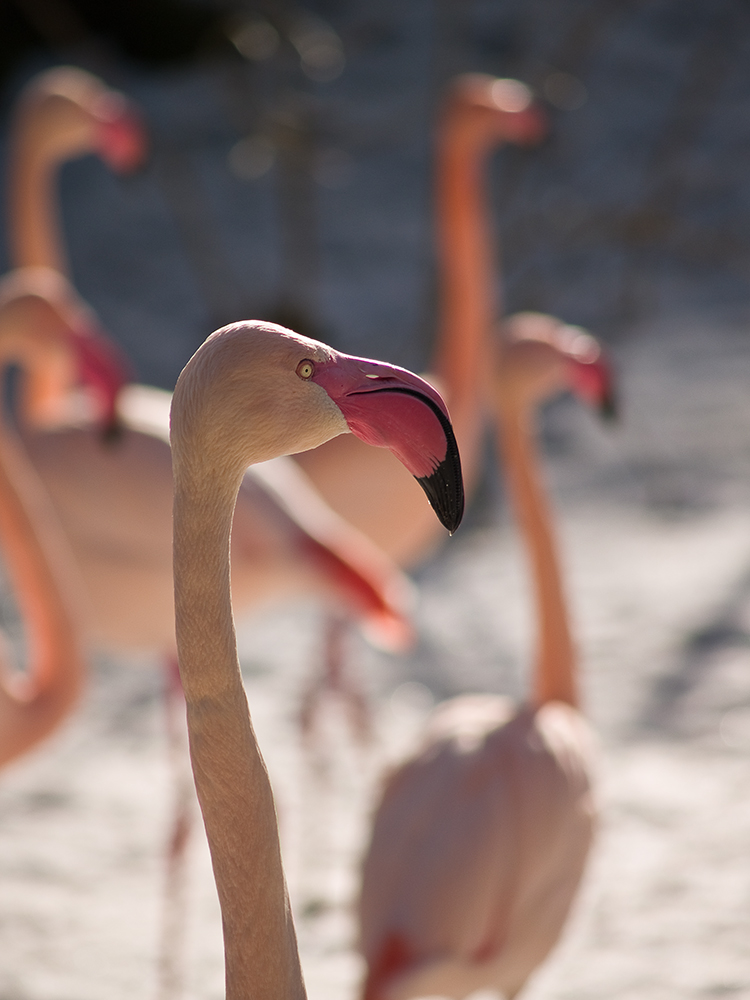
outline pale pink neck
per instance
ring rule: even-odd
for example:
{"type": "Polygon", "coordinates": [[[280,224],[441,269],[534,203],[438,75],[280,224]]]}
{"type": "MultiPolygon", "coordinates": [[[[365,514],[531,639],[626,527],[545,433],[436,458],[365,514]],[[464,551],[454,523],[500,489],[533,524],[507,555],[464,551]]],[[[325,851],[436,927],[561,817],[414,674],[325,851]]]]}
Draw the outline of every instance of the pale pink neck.
{"type": "Polygon", "coordinates": [[[440,134],[437,168],[437,233],[441,303],[440,324],[432,369],[444,387],[462,457],[465,478],[471,483],[478,467],[478,442],[483,413],[480,402],[487,374],[490,328],[498,306],[494,292],[495,258],[490,237],[489,216],[483,175],[490,148],[475,141],[467,143],[463,130],[448,121],[440,134]]]}
{"type": "Polygon", "coordinates": [[[69,266],[61,231],[56,183],[56,175],[59,165],[56,158],[46,155],[43,148],[35,149],[33,135],[27,136],[20,134],[11,145],[12,157],[9,169],[9,238],[11,263],[13,267],[49,267],[68,276],[69,266]]]}
{"type": "Polygon", "coordinates": [[[575,675],[575,652],[569,627],[567,610],[549,506],[540,479],[539,462],[535,447],[531,413],[506,404],[501,415],[501,437],[505,470],[516,513],[529,557],[537,611],[538,641],[532,686],[534,702],[539,705],[557,699],[577,707],[578,697],[575,675]]]}
{"type": "Polygon", "coordinates": [[[78,636],[78,624],[69,602],[70,595],[76,584],[72,558],[44,488],[19,445],[5,430],[0,430],[0,544],[25,627],[30,660],[21,677],[4,663],[0,663],[0,765],[20,756],[49,734],[69,712],[79,695],[84,676],[84,662],[78,636]]]}
{"type": "Polygon", "coordinates": [[[229,548],[232,518],[240,478],[228,488],[187,473],[175,457],[174,556],[176,632],[180,670],[186,699],[192,766],[210,848],[223,919],[226,972],[226,1000],[302,1000],[305,995],[281,859],[275,806],[266,768],[254,734],[239,666],[231,604],[229,548]]]}

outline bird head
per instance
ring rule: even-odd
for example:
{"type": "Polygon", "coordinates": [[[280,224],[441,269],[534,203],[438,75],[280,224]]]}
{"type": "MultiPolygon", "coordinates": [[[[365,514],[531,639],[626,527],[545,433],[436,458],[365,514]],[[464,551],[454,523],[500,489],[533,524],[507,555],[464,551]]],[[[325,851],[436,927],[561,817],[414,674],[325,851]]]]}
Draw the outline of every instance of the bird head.
{"type": "Polygon", "coordinates": [[[463,511],[463,489],[458,451],[445,404],[435,389],[411,372],[388,364],[347,355],[274,324],[246,320],[213,333],[186,366],[177,384],[172,409],[172,446],[187,464],[194,461],[182,446],[187,439],[205,474],[205,464],[216,462],[216,473],[230,465],[239,477],[248,464],[313,448],[348,430],[370,445],[388,448],[417,479],[444,526],[451,532],[459,526],[463,511]]]}
{"type": "Polygon", "coordinates": [[[536,313],[519,313],[505,322],[498,343],[498,354],[494,372],[493,391],[496,404],[501,408],[509,404],[528,409],[563,391],[569,390],[584,402],[596,408],[603,418],[613,418],[616,414],[614,382],[611,368],[597,340],[582,328],[565,324],[548,315],[536,313]]]}
{"type": "Polygon", "coordinates": [[[538,144],[547,132],[547,117],[534,101],[532,91],[521,82],[511,79],[501,79],[483,74],[464,74],[454,79],[447,93],[443,111],[443,127],[461,135],[463,143],[488,146],[507,141],[522,146],[538,144]]]}
{"type": "Polygon", "coordinates": [[[143,161],[146,146],[145,131],[134,106],[120,93],[109,88],[98,77],[75,67],[56,67],[33,78],[22,94],[16,114],[15,136],[19,145],[30,143],[36,155],[58,163],[89,153],[96,153],[116,172],[133,170],[143,161]]]}
{"type": "Polygon", "coordinates": [[[17,268],[0,282],[0,308],[3,312],[3,340],[1,354],[4,361],[18,364],[24,373],[20,402],[21,419],[25,425],[39,429],[46,429],[71,423],[92,422],[101,425],[105,437],[111,437],[117,424],[116,410],[119,391],[131,378],[130,364],[113,342],[100,330],[95,316],[80,299],[65,277],[49,268],[17,268]]]}

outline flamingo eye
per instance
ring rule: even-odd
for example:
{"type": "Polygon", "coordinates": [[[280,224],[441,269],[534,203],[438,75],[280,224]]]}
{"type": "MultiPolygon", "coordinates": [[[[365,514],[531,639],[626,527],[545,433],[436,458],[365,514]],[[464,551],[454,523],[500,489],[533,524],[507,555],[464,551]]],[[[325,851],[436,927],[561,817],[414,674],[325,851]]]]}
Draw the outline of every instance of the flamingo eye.
{"type": "Polygon", "coordinates": [[[314,371],[314,365],[312,361],[308,359],[300,361],[296,369],[296,372],[299,377],[306,380],[310,378],[314,371]]]}

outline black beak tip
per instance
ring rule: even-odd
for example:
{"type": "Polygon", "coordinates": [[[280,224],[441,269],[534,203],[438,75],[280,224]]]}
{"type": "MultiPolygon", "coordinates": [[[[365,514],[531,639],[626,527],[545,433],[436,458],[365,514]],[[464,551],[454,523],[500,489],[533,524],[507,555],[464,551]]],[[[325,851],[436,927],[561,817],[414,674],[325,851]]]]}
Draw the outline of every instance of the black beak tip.
{"type": "Polygon", "coordinates": [[[448,513],[444,516],[440,517],[441,522],[451,535],[456,531],[462,522],[464,511],[464,499],[462,490],[460,506],[458,506],[454,513],[448,513]]]}
{"type": "Polygon", "coordinates": [[[460,459],[457,445],[449,424],[447,429],[448,447],[446,457],[430,475],[417,479],[424,491],[440,522],[452,534],[457,530],[463,518],[465,501],[460,459]]]}

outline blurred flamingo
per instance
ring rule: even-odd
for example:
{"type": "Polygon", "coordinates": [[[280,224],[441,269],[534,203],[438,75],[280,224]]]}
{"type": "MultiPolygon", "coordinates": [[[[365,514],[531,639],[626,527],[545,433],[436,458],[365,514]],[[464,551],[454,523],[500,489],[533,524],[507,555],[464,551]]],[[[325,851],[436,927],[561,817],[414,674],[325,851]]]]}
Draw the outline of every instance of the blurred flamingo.
{"type": "MultiPolygon", "coordinates": [[[[470,496],[479,478],[485,417],[483,390],[488,360],[488,337],[496,306],[493,285],[494,265],[483,174],[492,149],[505,142],[528,146],[542,140],[547,122],[527,87],[520,82],[467,73],[453,80],[442,106],[437,132],[436,177],[436,213],[441,309],[437,343],[428,378],[446,395],[461,452],[466,488],[470,496]]],[[[343,436],[294,458],[330,505],[373,540],[402,566],[409,567],[426,558],[444,536],[418,488],[395,458],[386,451],[373,452],[353,436],[343,436]]],[[[316,680],[302,702],[303,732],[314,732],[315,711],[327,691],[347,691],[351,684],[343,670],[335,667],[344,643],[345,620],[332,619],[327,629],[328,667],[322,683],[316,680]]],[[[372,726],[366,704],[361,711],[359,733],[366,734],[372,726]]]]}
{"type": "Polygon", "coordinates": [[[310,447],[347,430],[392,449],[424,488],[448,530],[457,528],[463,508],[459,460],[445,406],[436,391],[412,373],[384,364],[351,357],[271,324],[245,322],[218,330],[199,348],[178,379],[172,403],[171,432],[175,476],[174,527],[175,616],[179,663],[186,700],[193,773],[208,837],[221,908],[224,933],[227,1000],[254,998],[304,998],[305,992],[281,860],[272,790],[252,726],[238,661],[231,602],[229,544],[235,498],[248,463],[261,462],[288,451],[310,447]]]}
{"type": "Polygon", "coordinates": [[[487,694],[462,696],[437,706],[416,752],[389,776],[377,811],[364,867],[360,902],[361,948],[368,964],[364,1000],[401,1000],[435,995],[459,999],[486,987],[513,998],[558,939],[583,873],[595,823],[591,779],[593,761],[592,734],[579,708],[576,663],[550,514],[541,483],[533,437],[534,411],[542,401],[566,388],[607,409],[611,401],[611,383],[596,341],[587,334],[541,314],[521,314],[506,323],[488,394],[496,415],[508,485],[529,556],[537,615],[537,648],[530,702],[517,708],[506,698],[487,694]]]}
{"type": "Polygon", "coordinates": [[[64,66],[54,68],[37,75],[26,85],[15,106],[9,137],[9,175],[8,206],[10,258],[13,267],[48,267],[68,275],[69,267],[61,232],[55,174],[64,162],[95,152],[116,172],[126,172],[138,167],[145,155],[145,134],[136,110],[124,95],[107,87],[98,77],[76,67],[64,66]]]}
{"type": "MultiPolygon", "coordinates": [[[[5,416],[0,421],[0,545],[27,632],[29,663],[21,669],[10,667],[5,647],[0,665],[0,767],[22,755],[53,731],[69,713],[83,684],[84,666],[78,598],[81,590],[75,561],[51,503],[16,434],[5,416]]],[[[36,372],[47,378],[49,372],[79,365],[75,331],[70,318],[43,296],[0,286],[0,369],[14,363],[32,378],[36,372]]]]}
{"type": "MultiPolygon", "coordinates": [[[[518,82],[469,73],[454,80],[443,103],[437,130],[436,216],[441,310],[437,344],[427,378],[440,387],[449,405],[461,453],[467,490],[470,494],[479,476],[485,415],[483,403],[489,356],[489,334],[495,314],[494,265],[483,176],[491,149],[506,142],[529,146],[542,140],[546,122],[527,87],[518,82]]],[[[396,460],[385,451],[373,452],[349,435],[294,457],[329,504],[405,567],[425,558],[443,536],[420,492],[396,460]]]]}
{"type": "MultiPolygon", "coordinates": [[[[61,227],[56,175],[65,162],[95,152],[116,173],[130,173],[144,161],[146,150],[146,136],[139,113],[130,101],[94,75],[76,67],[62,66],[39,73],[25,85],[13,109],[8,146],[8,238],[11,263],[14,268],[46,268],[70,277],[70,269],[61,227]]],[[[52,372],[47,378],[43,370],[36,370],[25,386],[20,408],[26,425],[44,428],[70,417],[95,416],[92,407],[114,404],[113,393],[77,393],[72,398],[52,372]]],[[[108,354],[108,367],[120,366],[122,380],[129,377],[132,370],[123,353],[103,336],[97,339],[98,350],[108,354]]],[[[99,332],[95,316],[77,302],[76,337],[99,332]]],[[[51,285],[54,279],[41,277],[39,281],[51,285]]],[[[112,424],[112,411],[104,419],[112,424]]]]}

